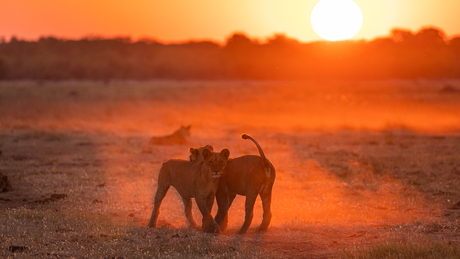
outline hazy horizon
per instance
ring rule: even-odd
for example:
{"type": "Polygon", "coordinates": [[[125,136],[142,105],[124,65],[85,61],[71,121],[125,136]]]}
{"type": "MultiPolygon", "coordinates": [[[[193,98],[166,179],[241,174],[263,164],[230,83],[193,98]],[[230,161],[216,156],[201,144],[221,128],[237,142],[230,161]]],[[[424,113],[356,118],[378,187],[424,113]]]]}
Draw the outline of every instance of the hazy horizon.
{"type": "MultiPolygon", "coordinates": [[[[151,41],[163,44],[182,44],[192,42],[210,42],[225,46],[226,41],[233,35],[237,34],[241,34],[246,36],[250,39],[260,43],[265,43],[277,36],[282,35],[289,39],[295,40],[301,43],[330,42],[325,39],[319,39],[308,41],[303,41],[295,37],[282,33],[278,33],[276,32],[270,35],[261,37],[254,36],[242,31],[234,31],[229,34],[221,41],[215,39],[201,38],[193,38],[174,41],[169,41],[154,37],[135,37],[128,35],[119,35],[107,36],[95,34],[89,34],[74,38],[70,37],[63,37],[56,35],[42,35],[35,38],[27,38],[14,35],[7,37],[0,35],[0,42],[10,42],[14,38],[23,41],[37,41],[43,38],[54,38],[66,41],[76,41],[88,39],[104,39],[108,40],[113,39],[127,39],[131,42],[147,41],[151,41]]],[[[408,28],[398,27],[390,28],[387,34],[377,35],[373,38],[365,39],[354,39],[354,38],[342,41],[355,41],[353,42],[362,41],[369,42],[377,39],[391,37],[391,31],[395,29],[409,31],[415,34],[424,29],[431,28],[436,29],[444,33],[445,37],[445,40],[448,40],[460,37],[460,34],[448,35],[443,28],[441,28],[431,25],[421,26],[418,30],[412,30],[408,28]]]]}
{"type": "MultiPolygon", "coordinates": [[[[287,3],[273,0],[267,1],[238,1],[210,3],[202,0],[191,2],[180,0],[159,3],[154,1],[142,0],[134,2],[126,1],[110,2],[106,0],[96,1],[67,1],[47,0],[38,2],[29,0],[4,1],[0,10],[0,37],[8,40],[13,36],[20,39],[33,40],[49,36],[67,39],[79,39],[90,36],[96,36],[106,38],[129,37],[135,40],[143,38],[155,39],[167,43],[208,40],[222,43],[230,35],[236,32],[243,32],[251,38],[265,39],[275,34],[285,34],[287,37],[297,39],[302,42],[312,42],[322,40],[313,30],[310,23],[310,13],[318,1],[308,1],[294,0],[287,3]]],[[[457,12],[460,8],[460,2],[452,0],[437,2],[429,0],[377,1],[355,0],[362,10],[364,21],[361,30],[351,40],[368,40],[387,35],[392,28],[403,28],[413,31],[417,31],[426,26],[441,28],[449,38],[460,34],[460,29],[457,25],[457,12]]]]}

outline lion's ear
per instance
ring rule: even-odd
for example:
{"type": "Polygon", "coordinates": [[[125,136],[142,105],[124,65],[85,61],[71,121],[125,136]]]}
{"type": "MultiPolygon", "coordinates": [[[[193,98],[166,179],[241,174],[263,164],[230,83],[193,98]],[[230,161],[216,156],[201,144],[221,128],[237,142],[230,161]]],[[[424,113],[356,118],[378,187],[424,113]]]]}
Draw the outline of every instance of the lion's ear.
{"type": "Polygon", "coordinates": [[[230,151],[228,149],[224,149],[219,153],[226,159],[228,159],[230,154],[230,151]]]}
{"type": "Polygon", "coordinates": [[[212,155],[212,151],[208,149],[203,149],[202,154],[203,159],[206,160],[212,155]]]}
{"type": "Polygon", "coordinates": [[[212,152],[214,150],[212,145],[206,145],[205,148],[210,149],[212,152]]]}
{"type": "Polygon", "coordinates": [[[190,157],[190,161],[192,162],[196,160],[197,158],[197,156],[198,150],[192,147],[190,147],[189,150],[190,154],[191,152],[190,157]]]}

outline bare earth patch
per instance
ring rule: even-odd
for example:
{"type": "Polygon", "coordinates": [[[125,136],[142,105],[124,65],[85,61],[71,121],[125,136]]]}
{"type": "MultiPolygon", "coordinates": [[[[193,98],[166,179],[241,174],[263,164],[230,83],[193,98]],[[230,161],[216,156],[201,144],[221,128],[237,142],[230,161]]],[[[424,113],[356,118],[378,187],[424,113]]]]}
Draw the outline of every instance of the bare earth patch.
{"type": "MultiPolygon", "coordinates": [[[[92,258],[328,258],[377,256],[383,250],[408,251],[414,247],[440,247],[455,254],[460,244],[460,101],[456,95],[437,94],[442,84],[437,82],[388,82],[323,82],[295,83],[229,82],[122,82],[106,85],[90,82],[46,83],[40,87],[31,82],[4,82],[0,84],[0,171],[9,178],[13,187],[11,191],[0,193],[0,257],[92,258]],[[225,233],[211,235],[187,228],[181,198],[173,191],[169,191],[162,205],[157,229],[145,229],[150,216],[159,167],[169,158],[188,159],[187,148],[212,144],[216,150],[229,147],[232,157],[257,153],[255,146],[239,137],[246,132],[258,140],[277,172],[273,194],[273,219],[267,233],[256,233],[262,218],[261,199],[256,202],[254,220],[246,236],[236,234],[244,219],[244,197],[237,197],[229,212],[229,227],[225,233]],[[157,146],[147,144],[152,136],[167,135],[182,125],[192,125],[190,140],[188,144],[157,146]]],[[[194,203],[193,213],[196,221],[201,222],[200,213],[194,203]]]]}

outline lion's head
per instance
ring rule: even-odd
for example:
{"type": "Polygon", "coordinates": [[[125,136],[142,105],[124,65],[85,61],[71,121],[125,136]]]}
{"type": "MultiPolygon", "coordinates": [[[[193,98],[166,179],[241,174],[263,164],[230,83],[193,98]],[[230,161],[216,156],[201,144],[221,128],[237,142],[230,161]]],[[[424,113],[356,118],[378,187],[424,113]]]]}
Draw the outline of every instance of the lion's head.
{"type": "Polygon", "coordinates": [[[230,153],[231,152],[227,149],[223,149],[220,153],[214,152],[207,148],[206,148],[202,150],[201,154],[205,163],[206,167],[207,167],[209,172],[213,178],[219,178],[223,173],[223,171],[227,163],[230,153]]]}

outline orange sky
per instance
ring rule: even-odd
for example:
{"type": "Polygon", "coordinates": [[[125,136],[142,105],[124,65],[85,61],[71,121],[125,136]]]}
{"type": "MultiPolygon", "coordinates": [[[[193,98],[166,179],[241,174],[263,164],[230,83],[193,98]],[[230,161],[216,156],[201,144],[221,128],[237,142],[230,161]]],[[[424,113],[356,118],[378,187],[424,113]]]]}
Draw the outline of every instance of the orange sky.
{"type": "MultiPolygon", "coordinates": [[[[244,32],[250,37],[263,39],[271,36],[275,33],[282,33],[302,41],[311,41],[322,40],[314,32],[310,24],[310,12],[319,0],[232,0],[222,1],[200,0],[64,0],[5,0],[0,2],[0,37],[8,39],[13,35],[21,39],[37,39],[41,36],[52,36],[77,39],[87,36],[102,36],[106,37],[129,36],[136,40],[142,37],[153,38],[163,42],[178,42],[192,39],[197,40],[209,39],[215,41],[222,42],[235,31],[244,32]]],[[[364,20],[362,29],[353,39],[368,39],[388,35],[390,30],[395,27],[409,29],[416,31],[425,26],[433,26],[443,29],[449,37],[460,34],[460,20],[458,16],[460,0],[354,0],[362,9],[364,20]]]]}

